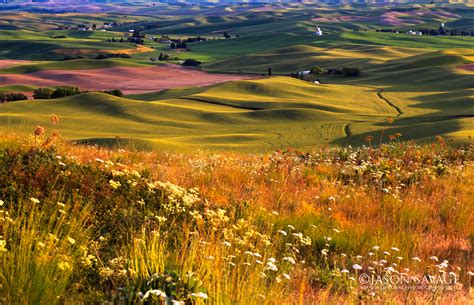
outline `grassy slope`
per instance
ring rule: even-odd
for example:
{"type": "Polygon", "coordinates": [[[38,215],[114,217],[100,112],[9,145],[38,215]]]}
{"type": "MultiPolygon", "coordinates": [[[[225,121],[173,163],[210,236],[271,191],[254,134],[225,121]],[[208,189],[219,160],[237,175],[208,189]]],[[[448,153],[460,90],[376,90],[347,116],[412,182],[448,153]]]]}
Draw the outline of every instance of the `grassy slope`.
{"type": "Polygon", "coordinates": [[[62,118],[59,129],[66,137],[74,139],[93,139],[97,141],[113,141],[116,136],[138,140],[142,144],[145,139],[147,145],[159,145],[171,147],[233,148],[243,150],[264,150],[285,146],[311,146],[346,137],[345,126],[355,120],[381,121],[384,117],[394,115],[396,111],[376,96],[376,90],[367,88],[351,88],[352,94],[340,99],[341,93],[347,90],[346,85],[327,85],[318,87],[292,78],[277,77],[270,79],[234,82],[213,86],[206,90],[179,98],[160,100],[154,102],[123,99],[97,93],[92,93],[58,100],[18,102],[2,105],[0,118],[4,130],[16,130],[29,131],[34,124],[47,124],[49,114],[54,112],[62,118]]]}
{"type": "MultiPolygon", "coordinates": [[[[181,59],[192,57],[208,62],[203,67],[211,71],[263,73],[271,66],[276,74],[308,69],[316,64],[324,67],[361,66],[365,74],[359,78],[320,77],[324,83],[336,83],[345,85],[332,85],[331,90],[322,94],[309,89],[312,85],[305,86],[275,79],[263,81],[257,85],[239,82],[204,88],[192,88],[145,94],[133,97],[149,101],[161,100],[147,105],[122,99],[116,103],[133,103],[125,107],[137,108],[137,116],[149,117],[141,122],[128,123],[130,116],[107,119],[118,120],[103,130],[99,123],[97,129],[106,132],[106,137],[112,138],[116,133],[135,139],[145,138],[174,146],[178,143],[231,147],[248,148],[253,145],[260,149],[276,146],[305,146],[331,141],[339,143],[361,143],[364,136],[379,131],[385,126],[380,117],[397,114],[395,108],[402,112],[390,132],[402,131],[404,138],[418,139],[432,136],[434,132],[466,138],[472,131],[472,73],[460,70],[459,66],[473,61],[473,37],[417,37],[400,34],[349,31],[338,33],[334,32],[342,25],[323,25],[329,34],[322,37],[295,34],[307,33],[313,24],[307,21],[309,17],[282,11],[277,13],[261,13],[216,17],[192,17],[185,24],[172,18],[161,23],[179,33],[188,33],[188,29],[195,29],[194,34],[211,32],[215,29],[226,30],[221,25],[227,24],[232,33],[244,33],[241,38],[190,44],[192,51],[178,54],[181,59]],[[358,109],[358,102],[372,101],[370,105],[388,105],[381,97],[388,99],[393,106],[389,112],[381,111],[379,120],[359,114],[376,114],[380,110],[367,107],[358,109]],[[151,131],[159,121],[159,132],[151,131]],[[284,20],[295,23],[288,28],[284,20]],[[246,29],[253,29],[252,33],[246,33],[246,29]]],[[[133,60],[75,61],[28,65],[10,68],[4,71],[24,73],[47,69],[94,68],[145,62],[148,58],[168,49],[155,43],[156,52],[133,55],[133,60]]],[[[88,32],[66,32],[69,38],[59,42],[75,46],[100,44],[106,35],[121,35],[116,33],[88,32]]],[[[36,42],[31,31],[0,31],[1,35],[15,39],[20,43],[36,42]]],[[[100,132],[73,131],[75,124],[71,124],[69,133],[75,138],[101,137],[100,132]]],[[[103,104],[104,97],[100,95],[84,96],[90,105],[103,104]]],[[[49,37],[57,31],[41,33],[44,45],[58,43],[49,37]]],[[[32,46],[20,48],[20,52],[38,52],[32,46]]],[[[338,14],[333,11],[323,11],[319,15],[338,14]]],[[[94,112],[90,116],[99,121],[103,119],[94,112]]],[[[367,15],[377,16],[376,10],[367,15]]]]}
{"type": "Polygon", "coordinates": [[[212,41],[192,45],[192,54],[207,55],[213,59],[222,59],[209,64],[204,67],[212,71],[228,71],[259,72],[264,71],[270,66],[275,67],[277,72],[288,73],[300,69],[304,70],[316,64],[328,67],[335,67],[343,65],[353,65],[366,66],[384,61],[437,50],[457,48],[474,49],[474,37],[416,37],[403,34],[399,34],[368,32],[343,32],[336,34],[332,34],[320,37],[285,34],[279,35],[265,35],[226,40],[212,41]]]}
{"type": "Polygon", "coordinates": [[[125,59],[117,58],[110,59],[97,60],[91,59],[83,59],[71,60],[55,62],[35,63],[29,64],[24,64],[3,69],[0,70],[0,75],[4,73],[7,74],[20,74],[31,73],[44,70],[71,70],[90,69],[107,68],[121,66],[142,66],[140,63],[129,61],[125,59]]]}
{"type": "Polygon", "coordinates": [[[80,49],[89,50],[111,50],[134,49],[135,45],[128,43],[109,43],[104,40],[113,37],[117,38],[124,35],[120,33],[93,31],[49,31],[9,30],[0,30],[0,58],[13,59],[42,60],[60,60],[65,56],[57,51],[60,49],[71,49],[76,50],[80,49]],[[65,35],[67,38],[54,38],[52,37],[65,35]]]}

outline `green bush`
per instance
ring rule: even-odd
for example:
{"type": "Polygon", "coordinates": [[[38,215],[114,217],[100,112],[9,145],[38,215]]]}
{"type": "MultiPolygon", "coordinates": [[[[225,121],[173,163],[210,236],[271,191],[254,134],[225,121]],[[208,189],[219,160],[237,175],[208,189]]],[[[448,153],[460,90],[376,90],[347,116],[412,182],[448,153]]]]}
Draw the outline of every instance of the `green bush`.
{"type": "Polygon", "coordinates": [[[10,102],[14,101],[27,100],[28,98],[27,96],[22,93],[11,93],[3,94],[5,93],[0,93],[0,102],[10,102]]]}
{"type": "Polygon", "coordinates": [[[316,66],[312,68],[311,67],[310,72],[312,74],[319,75],[327,73],[327,70],[319,66],[316,66]]]}
{"type": "Polygon", "coordinates": [[[36,99],[50,99],[53,93],[53,90],[49,88],[38,88],[34,90],[33,94],[33,98],[36,99]]]}
{"type": "Polygon", "coordinates": [[[360,68],[356,67],[345,67],[341,69],[343,70],[342,71],[345,76],[353,77],[355,76],[359,76],[361,75],[361,71],[360,68]]]}
{"type": "Polygon", "coordinates": [[[197,60],[193,59],[187,59],[181,64],[184,66],[197,66],[201,65],[201,62],[197,60]]]}
{"type": "Polygon", "coordinates": [[[83,93],[76,87],[59,87],[53,91],[51,95],[51,97],[52,99],[70,96],[71,96],[83,93]]]}
{"type": "Polygon", "coordinates": [[[121,90],[117,89],[113,89],[115,90],[107,90],[102,92],[108,94],[119,97],[123,97],[124,95],[124,94],[121,90]]]}

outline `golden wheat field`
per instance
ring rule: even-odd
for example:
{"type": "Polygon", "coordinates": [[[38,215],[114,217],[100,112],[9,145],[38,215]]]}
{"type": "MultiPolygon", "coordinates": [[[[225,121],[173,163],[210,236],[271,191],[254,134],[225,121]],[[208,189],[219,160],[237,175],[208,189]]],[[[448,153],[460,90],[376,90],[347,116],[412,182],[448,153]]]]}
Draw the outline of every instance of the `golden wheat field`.
{"type": "MultiPolygon", "coordinates": [[[[0,207],[1,222],[0,289],[3,303],[56,303],[110,301],[121,303],[174,304],[233,304],[404,303],[466,304],[472,297],[473,267],[470,251],[474,238],[471,224],[474,220],[473,159],[473,146],[453,147],[442,138],[429,145],[396,141],[378,146],[376,139],[369,138],[366,146],[358,148],[323,148],[312,151],[284,150],[266,154],[212,153],[201,151],[189,153],[144,152],[73,145],[60,139],[59,132],[38,126],[30,137],[6,135],[1,138],[0,207]]],[[[51,120],[57,123],[60,119],[54,115],[51,120]]]]}
{"type": "Polygon", "coordinates": [[[91,304],[144,305],[396,305],[474,305],[474,10],[471,0],[424,1],[420,0],[223,1],[171,0],[0,0],[0,305],[48,305],[91,304]]]}

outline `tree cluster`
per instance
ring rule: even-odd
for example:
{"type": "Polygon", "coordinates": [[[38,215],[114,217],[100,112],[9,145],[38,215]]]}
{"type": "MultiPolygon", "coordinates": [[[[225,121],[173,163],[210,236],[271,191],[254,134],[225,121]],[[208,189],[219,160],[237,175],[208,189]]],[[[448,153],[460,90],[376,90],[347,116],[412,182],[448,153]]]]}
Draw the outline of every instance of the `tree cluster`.
{"type": "Polygon", "coordinates": [[[64,97],[71,96],[83,93],[84,92],[79,89],[80,88],[74,87],[62,86],[64,87],[59,87],[54,90],[49,88],[38,88],[34,90],[33,94],[33,98],[36,99],[52,99],[64,97]]]}
{"type": "Polygon", "coordinates": [[[0,103],[11,102],[15,101],[26,100],[28,99],[27,96],[22,93],[0,93],[0,103]]]}
{"type": "Polygon", "coordinates": [[[67,54],[69,55],[65,55],[63,58],[63,61],[74,60],[79,59],[83,59],[86,57],[79,55],[75,55],[67,54]]]}
{"type": "MultiPolygon", "coordinates": [[[[415,31],[420,32],[424,35],[437,36],[474,36],[474,30],[470,31],[466,29],[462,30],[452,29],[448,29],[441,27],[438,29],[434,29],[424,28],[418,29],[415,31]]],[[[381,32],[396,33],[400,32],[400,31],[396,29],[389,28],[387,29],[377,29],[376,32],[381,32]]]]}
{"type": "Polygon", "coordinates": [[[153,57],[149,59],[152,61],[164,61],[173,60],[177,60],[180,58],[176,57],[173,58],[168,54],[159,53],[161,54],[157,57],[153,57]]]}
{"type": "Polygon", "coordinates": [[[180,41],[178,42],[172,42],[170,45],[170,49],[187,49],[187,45],[185,41],[180,41]]]}
{"type": "Polygon", "coordinates": [[[145,35],[140,33],[140,31],[136,30],[135,29],[131,37],[128,38],[128,41],[132,43],[144,45],[144,41],[145,35]]]}
{"type": "Polygon", "coordinates": [[[119,53],[101,53],[96,56],[95,59],[99,59],[116,58],[131,58],[131,56],[127,54],[119,53]]]}
{"type": "Polygon", "coordinates": [[[195,67],[201,65],[201,62],[197,60],[193,59],[186,59],[182,64],[182,66],[186,66],[195,67]]]}
{"type": "Polygon", "coordinates": [[[119,97],[123,97],[124,95],[124,94],[121,90],[117,89],[113,89],[115,90],[109,90],[102,91],[100,92],[108,94],[119,97]]]}
{"type": "Polygon", "coordinates": [[[108,42],[118,42],[122,43],[125,42],[124,38],[122,37],[119,39],[115,39],[113,36],[112,38],[108,38],[107,41],[108,42]]]}
{"type": "MultiPolygon", "coordinates": [[[[315,66],[310,69],[310,73],[308,74],[315,75],[341,75],[345,76],[350,77],[360,76],[362,73],[361,69],[358,67],[352,67],[332,68],[326,69],[319,66],[315,66]]],[[[300,72],[295,72],[297,73],[291,73],[290,76],[296,78],[300,79],[304,79],[304,75],[300,72]]]]}

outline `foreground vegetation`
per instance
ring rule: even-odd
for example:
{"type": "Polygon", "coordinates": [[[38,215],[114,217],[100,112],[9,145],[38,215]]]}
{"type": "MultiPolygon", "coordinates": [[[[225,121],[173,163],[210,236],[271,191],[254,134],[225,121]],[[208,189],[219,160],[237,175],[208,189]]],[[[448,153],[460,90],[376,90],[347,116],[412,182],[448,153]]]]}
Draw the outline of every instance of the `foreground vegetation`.
{"type": "Polygon", "coordinates": [[[188,154],[169,154],[162,152],[137,152],[71,145],[58,140],[58,135],[37,127],[32,139],[3,136],[0,152],[0,300],[7,304],[111,301],[119,303],[176,304],[288,304],[383,302],[407,302],[462,303],[468,299],[474,273],[470,254],[474,245],[474,232],[469,224],[474,222],[473,169],[474,151],[472,146],[456,148],[446,144],[442,138],[427,146],[398,142],[376,147],[347,148],[327,148],[309,152],[289,150],[259,155],[192,153],[188,154]],[[430,284],[419,291],[369,288],[358,280],[359,273],[372,273],[379,275],[405,273],[411,275],[445,275],[456,280],[448,288],[430,284]]]}

